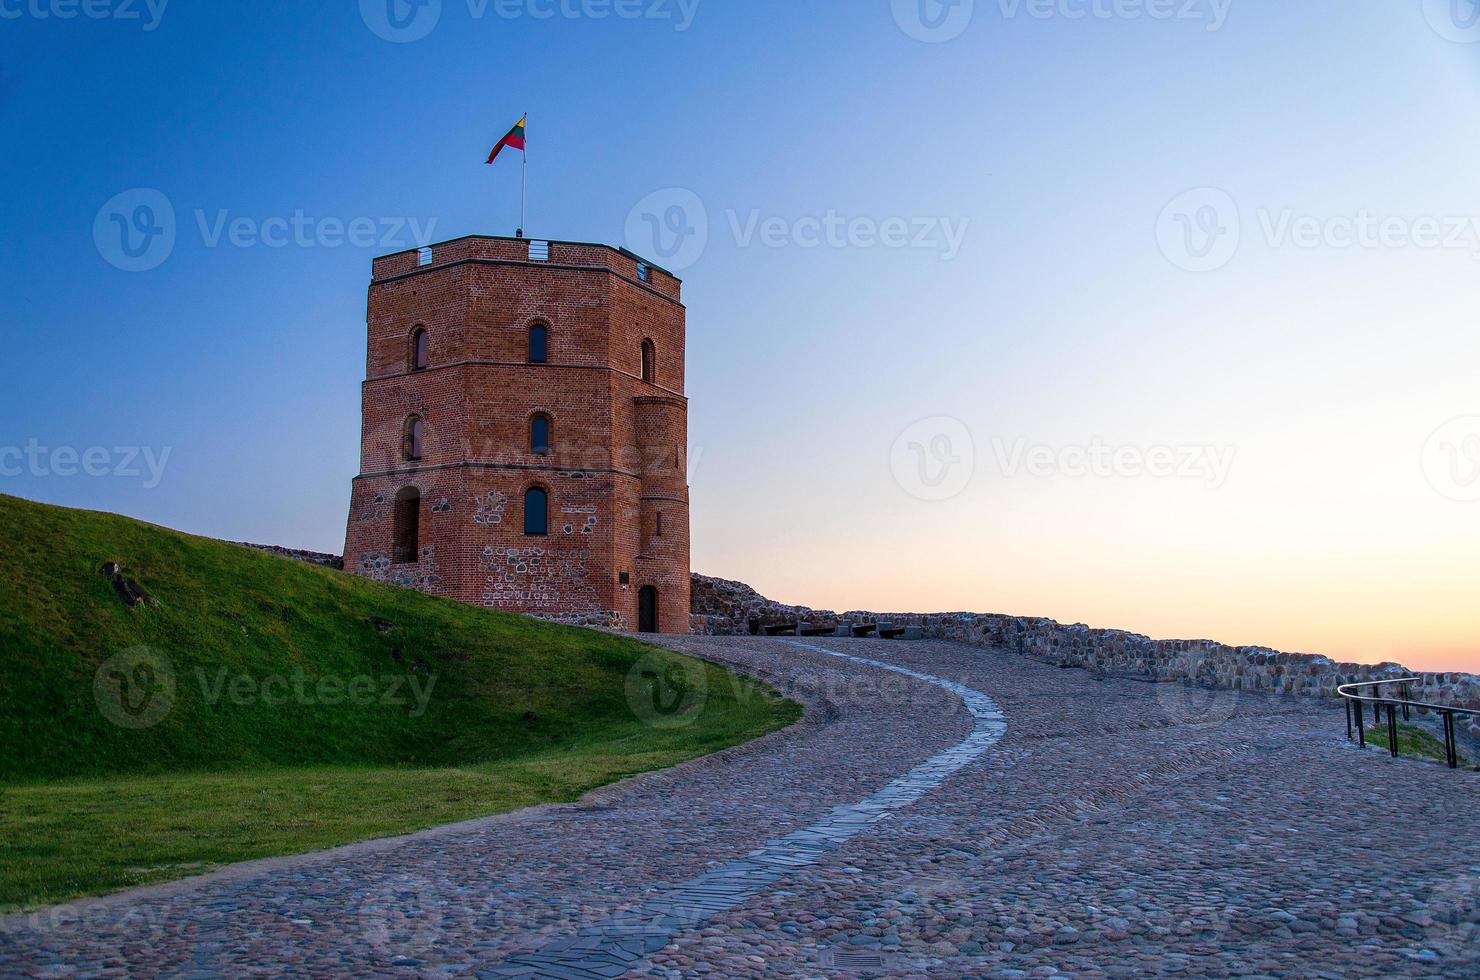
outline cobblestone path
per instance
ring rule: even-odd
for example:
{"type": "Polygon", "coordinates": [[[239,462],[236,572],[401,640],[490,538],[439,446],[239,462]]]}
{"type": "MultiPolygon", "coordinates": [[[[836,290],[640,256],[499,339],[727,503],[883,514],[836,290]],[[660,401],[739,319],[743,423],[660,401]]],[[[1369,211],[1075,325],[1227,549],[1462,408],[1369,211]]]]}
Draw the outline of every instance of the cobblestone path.
{"type": "Polygon", "coordinates": [[[661,642],[744,668],[808,704],[808,719],[788,731],[678,768],[613,786],[582,801],[274,863],[0,923],[0,975],[211,975],[251,973],[495,975],[520,966],[536,975],[1117,976],[1168,973],[1190,976],[1480,976],[1480,776],[1348,748],[1340,709],[1290,699],[1115,680],[959,645],[886,641],[672,638],[661,642]],[[616,924],[639,924],[643,942],[621,963],[591,961],[584,974],[540,957],[616,924]],[[705,888],[775,857],[741,889],[705,888]],[[1005,735],[993,711],[969,692],[987,695],[1007,720],[1005,735]],[[906,674],[832,654],[845,653],[911,672],[906,674]],[[941,777],[918,785],[907,780],[923,771],[941,777]],[[667,931],[644,931],[660,914],[667,931]]]}

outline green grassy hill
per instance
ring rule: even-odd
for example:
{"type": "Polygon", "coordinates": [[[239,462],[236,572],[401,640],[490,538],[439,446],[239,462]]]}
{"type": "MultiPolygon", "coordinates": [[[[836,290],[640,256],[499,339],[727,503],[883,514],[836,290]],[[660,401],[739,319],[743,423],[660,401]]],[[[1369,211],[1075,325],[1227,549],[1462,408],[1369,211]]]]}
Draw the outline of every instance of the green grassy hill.
{"type": "Polygon", "coordinates": [[[22,906],[188,874],[222,862],[306,850],[552,800],[569,800],[602,783],[735,744],[793,722],[800,710],[768,690],[722,670],[624,639],[478,609],[111,515],[60,509],[0,495],[0,856],[0,906],[22,906]],[[131,609],[102,567],[112,561],[150,597],[131,609]]]}

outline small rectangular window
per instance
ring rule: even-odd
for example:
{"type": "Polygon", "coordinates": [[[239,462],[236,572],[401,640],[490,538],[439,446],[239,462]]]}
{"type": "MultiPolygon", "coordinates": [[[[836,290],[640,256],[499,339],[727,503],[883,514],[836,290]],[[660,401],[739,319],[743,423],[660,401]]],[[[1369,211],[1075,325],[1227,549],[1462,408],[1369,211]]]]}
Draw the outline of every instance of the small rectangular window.
{"type": "Polygon", "coordinates": [[[656,517],[656,521],[655,536],[663,536],[663,512],[657,512],[656,517]]]}
{"type": "Polygon", "coordinates": [[[528,256],[531,261],[538,261],[543,262],[549,260],[550,250],[550,242],[543,240],[530,240],[528,247],[528,256]]]}
{"type": "Polygon", "coordinates": [[[651,283],[651,268],[647,263],[639,262],[637,266],[637,271],[639,280],[645,283],[651,283]]]}
{"type": "Polygon", "coordinates": [[[619,584],[624,585],[630,585],[630,573],[625,571],[619,573],[619,584]]]}
{"type": "Polygon", "coordinates": [[[422,247],[418,249],[418,265],[423,266],[430,265],[433,260],[433,251],[431,247],[422,247]]]}

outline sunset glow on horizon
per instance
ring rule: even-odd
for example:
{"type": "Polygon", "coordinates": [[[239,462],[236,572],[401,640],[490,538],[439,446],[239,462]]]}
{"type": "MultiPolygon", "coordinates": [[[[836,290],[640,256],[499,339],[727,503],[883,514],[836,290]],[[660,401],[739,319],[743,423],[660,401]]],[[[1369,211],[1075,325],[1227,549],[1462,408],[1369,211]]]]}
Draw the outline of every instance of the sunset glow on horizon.
{"type": "Polygon", "coordinates": [[[144,447],[169,454],[157,480],[4,470],[0,493],[134,516],[193,533],[339,553],[359,446],[368,281],[374,256],[473,234],[511,235],[520,221],[522,175],[512,156],[485,167],[488,148],[527,110],[530,234],[626,247],[684,279],[694,570],[747,583],[774,600],[842,610],[995,612],[1434,670],[1480,671],[1480,44],[1432,3],[1177,4],[1196,16],[1056,16],[1059,5],[961,4],[940,25],[910,20],[911,3],[878,2],[846,12],[776,0],[672,5],[674,19],[482,17],[449,2],[425,37],[399,37],[349,3],[308,7],[271,0],[249,11],[177,4],[149,31],[114,23],[27,22],[27,42],[0,50],[7,228],[1,290],[15,363],[0,447],[144,447]],[[171,233],[158,263],[108,248],[111,205],[125,232],[171,233]],[[360,218],[373,231],[363,242],[342,234],[360,218]]]}

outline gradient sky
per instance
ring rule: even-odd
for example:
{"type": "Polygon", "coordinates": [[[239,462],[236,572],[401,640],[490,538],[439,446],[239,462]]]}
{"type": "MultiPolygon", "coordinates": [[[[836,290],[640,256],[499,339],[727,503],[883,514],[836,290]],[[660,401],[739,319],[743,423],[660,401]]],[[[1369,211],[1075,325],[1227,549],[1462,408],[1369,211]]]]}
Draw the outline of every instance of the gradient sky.
{"type": "Polygon", "coordinates": [[[775,598],[824,607],[996,611],[1434,668],[1479,668],[1480,484],[1480,27],[1451,20],[1449,0],[990,1],[944,8],[928,0],[744,0],[449,0],[417,11],[396,0],[419,40],[387,31],[386,0],[236,4],[102,0],[70,20],[68,0],[0,0],[0,308],[9,358],[0,439],[0,492],[121,513],[206,535],[340,551],[355,464],[370,258],[421,242],[383,221],[436,219],[432,239],[513,231],[518,219],[518,155],[482,166],[488,147],[528,109],[533,235],[628,244],[683,275],[688,309],[695,570],[745,580],[775,598]],[[174,209],[175,244],[154,269],[127,272],[111,214],[136,217],[142,187],[174,209]],[[91,477],[48,455],[39,476],[2,450],[105,447],[91,477]],[[323,218],[374,221],[376,242],[340,244],[323,218]],[[113,449],[169,450],[158,484],[113,449]],[[1081,450],[1100,445],[1122,461],[1116,473],[1080,473],[1081,450]],[[311,220],[303,243],[263,244],[298,211],[311,220]],[[870,228],[926,230],[920,248],[881,243],[870,228]],[[821,243],[806,220],[832,216],[857,232],[821,243]],[[1146,475],[1164,460],[1191,461],[1193,475],[1146,475]],[[659,219],[660,241],[642,240],[649,213],[659,219]],[[214,230],[242,218],[237,244],[214,230]]]}

